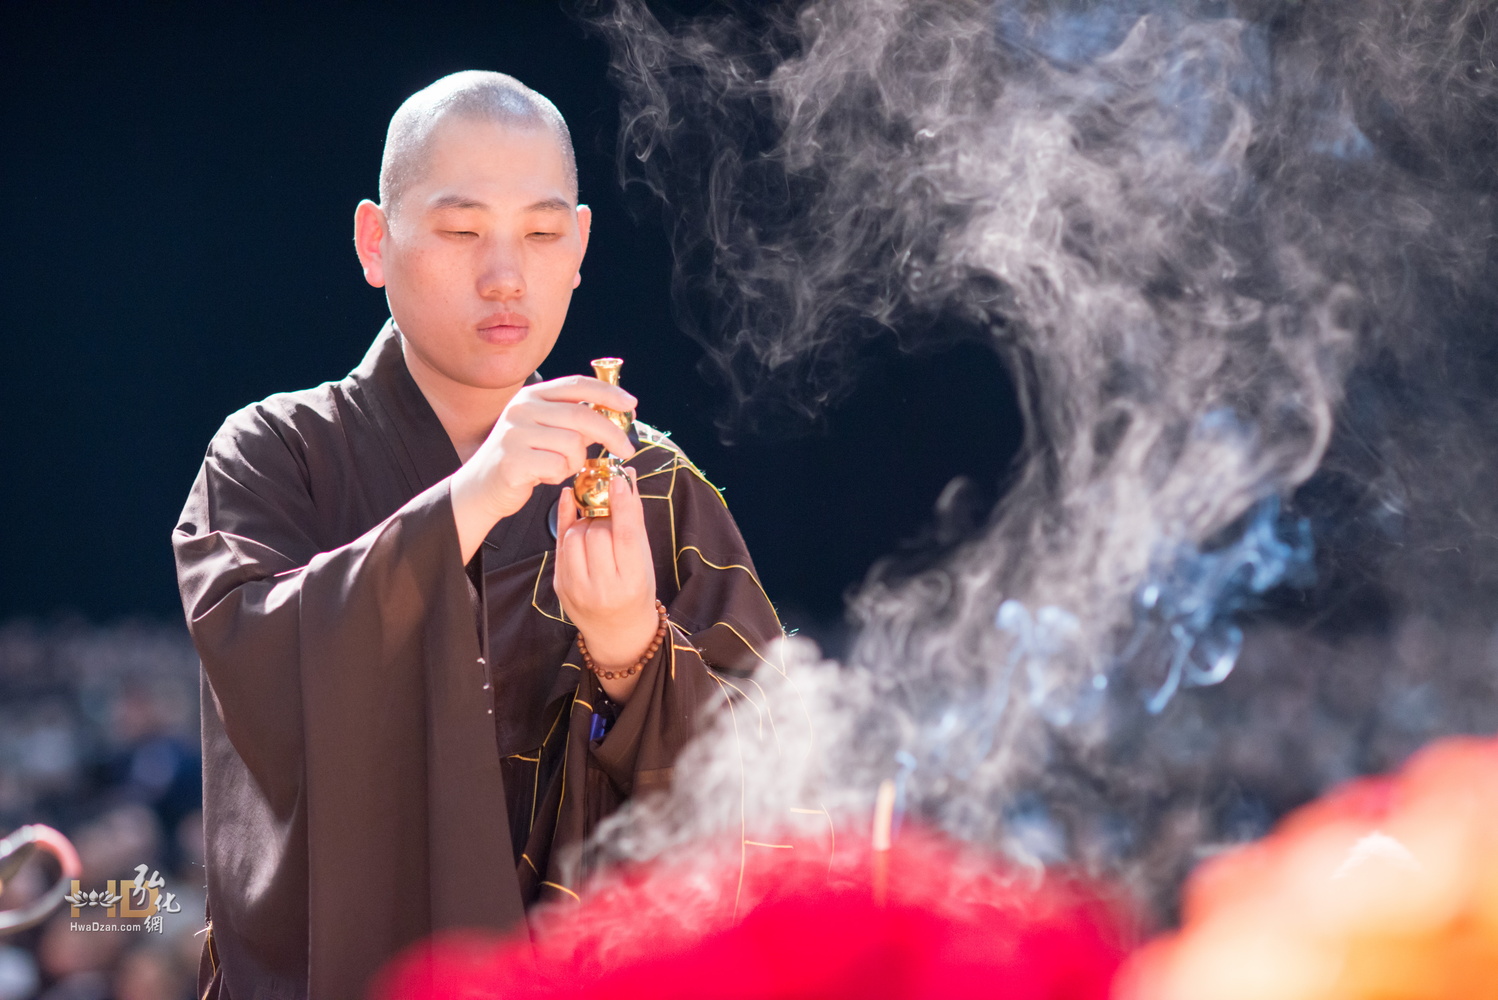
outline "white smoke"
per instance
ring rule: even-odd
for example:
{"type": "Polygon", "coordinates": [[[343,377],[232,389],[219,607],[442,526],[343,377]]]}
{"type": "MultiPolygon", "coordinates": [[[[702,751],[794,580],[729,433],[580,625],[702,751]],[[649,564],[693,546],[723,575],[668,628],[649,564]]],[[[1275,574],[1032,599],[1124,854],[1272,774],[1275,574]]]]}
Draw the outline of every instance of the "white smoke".
{"type": "Polygon", "coordinates": [[[627,814],[603,833],[610,854],[640,858],[741,823],[741,809],[765,825],[813,800],[844,816],[866,811],[880,780],[897,776],[907,808],[929,822],[1039,864],[1069,860],[1132,878],[1153,899],[1206,842],[1254,832],[1289,800],[1406,751],[1407,708],[1391,693],[1345,724],[1326,715],[1324,680],[1355,684],[1347,643],[1360,636],[1365,681],[1402,690],[1416,667],[1396,640],[1427,622],[1448,630],[1432,709],[1413,732],[1498,726],[1490,651],[1498,506],[1482,446],[1491,447],[1490,356],[1498,106],[1492,3],[1356,0],[1345,3],[941,0],[813,0],[662,23],[639,3],[621,3],[591,17],[609,40],[622,101],[623,174],[663,200],[677,253],[680,319],[717,362],[743,413],[773,403],[810,410],[839,394],[861,337],[877,327],[918,342],[924,316],[951,315],[985,331],[1015,377],[1028,427],[1022,473],[986,524],[937,567],[904,579],[874,577],[855,601],[862,629],[847,666],[824,664],[793,642],[795,690],[765,684],[779,739],[753,742],[723,725],[687,755],[672,802],[627,814]],[[1254,717],[1251,739],[1287,738],[1255,699],[1284,695],[1271,676],[1218,688],[1259,645],[1277,650],[1326,738],[1303,756],[1304,780],[1263,774],[1245,763],[1235,705],[1254,717]],[[1250,621],[1277,594],[1283,612],[1273,625],[1250,621]]]}

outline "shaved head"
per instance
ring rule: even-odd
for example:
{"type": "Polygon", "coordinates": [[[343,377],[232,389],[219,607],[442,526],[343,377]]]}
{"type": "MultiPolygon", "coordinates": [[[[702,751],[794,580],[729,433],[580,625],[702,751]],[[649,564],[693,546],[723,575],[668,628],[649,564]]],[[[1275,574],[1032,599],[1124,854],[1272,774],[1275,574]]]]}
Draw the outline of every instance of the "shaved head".
{"type": "Polygon", "coordinates": [[[379,178],[379,196],[382,207],[393,216],[404,191],[424,175],[433,138],[440,125],[449,118],[486,121],[509,128],[546,130],[553,134],[562,152],[573,202],[577,200],[577,167],[569,129],[560,113],[548,99],[509,75],[488,71],[468,70],[447,75],[409,97],[395,112],[388,129],[379,178]]]}

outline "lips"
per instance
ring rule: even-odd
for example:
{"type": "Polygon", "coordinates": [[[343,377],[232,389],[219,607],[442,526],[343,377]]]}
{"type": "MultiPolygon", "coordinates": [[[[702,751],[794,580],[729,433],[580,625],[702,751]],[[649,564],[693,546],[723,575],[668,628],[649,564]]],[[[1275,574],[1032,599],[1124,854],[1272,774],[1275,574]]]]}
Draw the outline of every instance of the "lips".
{"type": "Polygon", "coordinates": [[[488,343],[500,346],[515,344],[525,339],[528,334],[530,324],[528,319],[519,313],[505,311],[492,314],[480,320],[477,327],[480,337],[488,343]]]}

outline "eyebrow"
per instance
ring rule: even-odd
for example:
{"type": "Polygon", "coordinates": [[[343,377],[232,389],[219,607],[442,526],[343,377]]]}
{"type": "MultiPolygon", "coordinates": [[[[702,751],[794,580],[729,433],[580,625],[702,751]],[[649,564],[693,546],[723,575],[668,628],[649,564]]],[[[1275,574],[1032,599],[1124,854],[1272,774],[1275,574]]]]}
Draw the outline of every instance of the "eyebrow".
{"type": "MultiPolygon", "coordinates": [[[[429,207],[434,211],[449,209],[474,209],[483,210],[489,208],[487,204],[465,195],[451,194],[436,199],[429,207]]],[[[553,197],[540,200],[526,207],[524,212],[567,212],[573,208],[567,201],[553,197]]]]}
{"type": "Polygon", "coordinates": [[[457,209],[485,209],[489,207],[484,203],[464,195],[453,194],[440,197],[430,205],[430,210],[457,209]]]}

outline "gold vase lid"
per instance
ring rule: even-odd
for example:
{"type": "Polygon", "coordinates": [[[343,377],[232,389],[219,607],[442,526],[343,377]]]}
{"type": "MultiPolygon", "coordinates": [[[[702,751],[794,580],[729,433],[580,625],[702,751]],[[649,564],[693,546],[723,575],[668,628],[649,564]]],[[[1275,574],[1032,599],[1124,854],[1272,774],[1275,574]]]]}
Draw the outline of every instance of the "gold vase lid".
{"type": "Polygon", "coordinates": [[[596,378],[616,387],[620,384],[620,371],[624,362],[621,358],[607,357],[592,360],[591,364],[596,378]]]}
{"type": "MultiPolygon", "coordinates": [[[[623,363],[623,359],[612,357],[593,359],[591,363],[596,378],[612,386],[620,386],[620,373],[623,363]]],[[[609,419],[627,434],[633,422],[630,414],[595,405],[594,409],[609,419]]]]}

